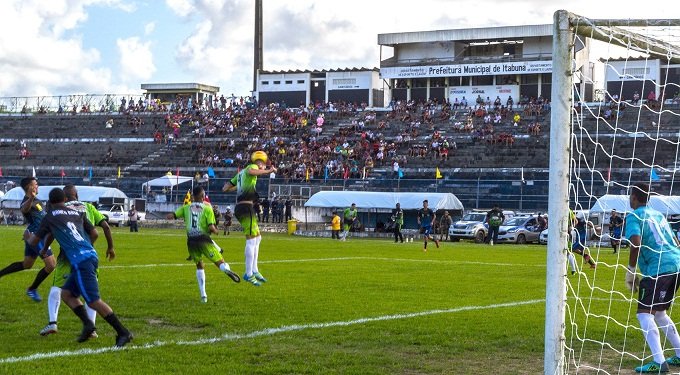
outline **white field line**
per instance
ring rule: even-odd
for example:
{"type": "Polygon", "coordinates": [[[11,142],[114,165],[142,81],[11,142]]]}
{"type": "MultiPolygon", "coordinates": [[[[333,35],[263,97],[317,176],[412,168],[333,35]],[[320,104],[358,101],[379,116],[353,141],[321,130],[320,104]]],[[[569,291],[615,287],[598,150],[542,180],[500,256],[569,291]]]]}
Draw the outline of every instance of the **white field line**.
{"type": "Polygon", "coordinates": [[[226,341],[231,341],[275,335],[275,334],[314,329],[322,329],[336,327],[343,327],[374,322],[407,319],[442,314],[448,314],[466,311],[471,311],[512,307],[541,303],[546,301],[542,299],[529,300],[481,306],[467,306],[448,309],[439,309],[412,313],[387,315],[369,318],[362,318],[353,320],[322,323],[298,324],[265,329],[243,334],[229,333],[217,337],[200,339],[191,341],[182,340],[172,341],[156,341],[141,345],[130,345],[123,349],[112,347],[93,349],[86,349],[36,353],[25,356],[1,358],[0,364],[7,364],[25,362],[36,360],[99,354],[123,350],[136,350],[149,349],[173,345],[181,346],[209,344],[226,341]]]}

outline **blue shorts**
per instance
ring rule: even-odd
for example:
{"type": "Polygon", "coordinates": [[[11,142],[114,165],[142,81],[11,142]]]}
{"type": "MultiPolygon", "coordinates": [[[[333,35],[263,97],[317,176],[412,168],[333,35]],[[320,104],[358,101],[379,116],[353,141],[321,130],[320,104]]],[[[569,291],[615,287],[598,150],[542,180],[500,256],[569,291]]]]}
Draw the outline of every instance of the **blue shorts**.
{"type": "Polygon", "coordinates": [[[68,290],[76,297],[82,296],[87,304],[94,302],[100,299],[97,276],[98,260],[99,259],[93,258],[81,261],[77,266],[72,266],[71,273],[62,288],[68,290]]]}
{"type": "MultiPolygon", "coordinates": [[[[40,252],[43,249],[44,245],[44,240],[39,242],[36,246],[32,246],[25,242],[24,256],[26,257],[30,257],[35,258],[41,257],[40,252]]],[[[53,255],[51,248],[48,248],[43,258],[46,257],[53,255]]]]}
{"type": "Polygon", "coordinates": [[[580,232],[576,238],[576,240],[572,245],[572,251],[575,250],[581,250],[585,249],[586,240],[586,236],[585,233],[581,234],[580,232]]]}
{"type": "Polygon", "coordinates": [[[423,235],[429,236],[432,232],[432,226],[430,225],[422,225],[423,235]]]}
{"type": "Polygon", "coordinates": [[[619,227],[613,229],[613,239],[615,239],[617,240],[621,238],[622,231],[623,230],[619,227]]]}

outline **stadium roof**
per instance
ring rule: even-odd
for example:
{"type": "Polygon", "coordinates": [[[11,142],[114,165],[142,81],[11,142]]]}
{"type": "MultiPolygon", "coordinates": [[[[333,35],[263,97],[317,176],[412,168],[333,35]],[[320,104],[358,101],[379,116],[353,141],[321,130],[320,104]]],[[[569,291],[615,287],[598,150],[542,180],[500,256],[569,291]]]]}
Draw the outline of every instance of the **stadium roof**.
{"type": "Polygon", "coordinates": [[[351,72],[374,71],[379,71],[379,68],[373,67],[375,68],[369,68],[361,67],[359,68],[355,67],[350,68],[346,68],[315,70],[276,70],[272,71],[264,70],[260,71],[260,74],[281,74],[304,73],[313,73],[346,72],[351,72]]]}
{"type": "Polygon", "coordinates": [[[426,198],[429,202],[429,207],[434,210],[446,209],[449,210],[463,210],[464,208],[462,204],[454,194],[448,193],[418,193],[406,192],[402,193],[386,192],[339,191],[323,191],[315,194],[303,205],[306,207],[314,207],[333,208],[348,207],[354,202],[360,210],[371,209],[391,209],[395,207],[396,203],[400,203],[402,209],[408,210],[422,208],[422,203],[426,198]]]}
{"type": "Polygon", "coordinates": [[[448,42],[453,41],[467,42],[493,40],[514,39],[520,38],[553,36],[553,24],[543,24],[541,25],[528,25],[456,29],[427,31],[409,32],[378,34],[378,45],[385,45],[389,46],[408,43],[448,42]]]}

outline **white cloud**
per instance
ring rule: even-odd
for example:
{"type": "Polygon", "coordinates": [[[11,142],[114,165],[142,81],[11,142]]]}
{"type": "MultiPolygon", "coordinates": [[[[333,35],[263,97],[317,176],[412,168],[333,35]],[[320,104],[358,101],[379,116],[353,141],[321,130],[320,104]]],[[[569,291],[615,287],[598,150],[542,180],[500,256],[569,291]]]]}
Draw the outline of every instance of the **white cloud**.
{"type": "Polygon", "coordinates": [[[147,36],[153,33],[154,29],[155,31],[156,23],[154,22],[150,22],[146,24],[144,28],[144,35],[147,36]]]}
{"type": "Polygon", "coordinates": [[[166,0],[166,5],[176,14],[181,17],[186,17],[190,15],[194,10],[191,0],[166,0]]]}
{"type": "Polygon", "coordinates": [[[123,82],[137,83],[141,80],[147,80],[151,78],[156,69],[153,60],[153,55],[151,51],[151,42],[141,42],[138,36],[124,39],[117,39],[116,42],[120,56],[120,77],[123,82]]]}

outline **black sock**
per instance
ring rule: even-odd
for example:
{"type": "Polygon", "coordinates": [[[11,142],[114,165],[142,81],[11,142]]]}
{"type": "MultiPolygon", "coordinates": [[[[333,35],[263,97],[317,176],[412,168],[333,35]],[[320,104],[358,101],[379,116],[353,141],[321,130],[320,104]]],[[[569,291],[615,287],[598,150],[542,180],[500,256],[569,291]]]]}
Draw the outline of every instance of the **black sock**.
{"type": "Polygon", "coordinates": [[[16,262],[9,265],[0,271],[0,277],[13,273],[18,272],[24,270],[24,267],[23,262],[16,262]]]}
{"type": "Polygon", "coordinates": [[[29,290],[34,290],[38,288],[41,283],[45,280],[50,273],[45,270],[45,268],[42,268],[37,274],[33,283],[29,288],[29,290]]]}
{"type": "Polygon", "coordinates": [[[104,318],[116,331],[119,336],[128,335],[129,331],[124,327],[115,314],[116,313],[112,313],[105,317],[104,318]]]}
{"type": "Polygon", "coordinates": [[[89,318],[86,310],[84,306],[80,305],[72,309],[72,310],[75,314],[82,322],[84,326],[89,327],[93,326],[94,324],[89,318]]]}
{"type": "Polygon", "coordinates": [[[428,248],[427,247],[427,242],[424,242],[424,249],[428,248]]]}

